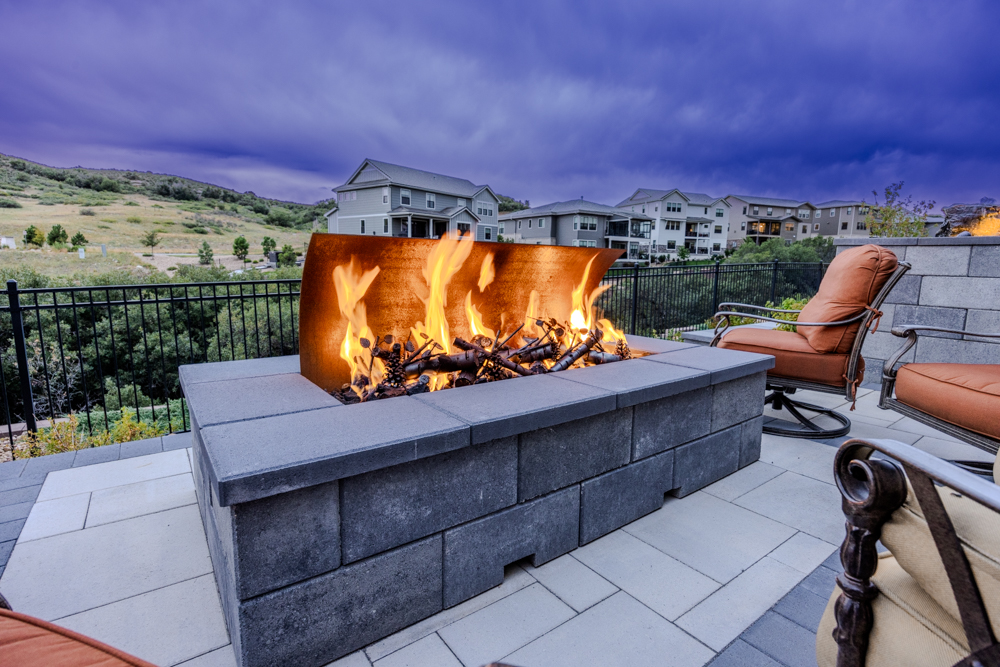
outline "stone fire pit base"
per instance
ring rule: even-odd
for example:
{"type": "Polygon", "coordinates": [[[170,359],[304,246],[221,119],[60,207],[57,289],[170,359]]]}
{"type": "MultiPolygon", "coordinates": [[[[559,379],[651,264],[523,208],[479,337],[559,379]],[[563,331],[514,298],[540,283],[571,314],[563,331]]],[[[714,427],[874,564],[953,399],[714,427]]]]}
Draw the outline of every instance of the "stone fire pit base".
{"type": "Polygon", "coordinates": [[[320,666],[502,583],[504,566],[528,557],[537,567],[661,507],[665,494],[685,496],[759,459],[765,373],[774,364],[771,357],[630,336],[630,344],[653,355],[624,362],[344,407],[299,374],[297,357],[182,366],[181,381],[192,415],[194,470],[198,499],[234,650],[241,666],[280,665],[320,666]]]}

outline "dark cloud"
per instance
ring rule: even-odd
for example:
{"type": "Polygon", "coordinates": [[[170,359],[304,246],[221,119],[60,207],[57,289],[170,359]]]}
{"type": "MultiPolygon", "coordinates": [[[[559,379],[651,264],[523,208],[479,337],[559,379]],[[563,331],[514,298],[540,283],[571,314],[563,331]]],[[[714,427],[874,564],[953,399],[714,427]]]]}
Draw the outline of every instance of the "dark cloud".
{"type": "Polygon", "coordinates": [[[64,167],[79,164],[172,172],[277,197],[311,201],[326,197],[367,156],[490,183],[498,191],[537,202],[576,197],[616,202],[640,185],[824,199],[860,197],[895,180],[906,180],[910,191],[945,203],[1000,195],[999,61],[994,41],[1000,6],[987,0],[827,1],[796,0],[631,2],[343,3],[317,2],[18,2],[0,0],[0,150],[64,167]]]}

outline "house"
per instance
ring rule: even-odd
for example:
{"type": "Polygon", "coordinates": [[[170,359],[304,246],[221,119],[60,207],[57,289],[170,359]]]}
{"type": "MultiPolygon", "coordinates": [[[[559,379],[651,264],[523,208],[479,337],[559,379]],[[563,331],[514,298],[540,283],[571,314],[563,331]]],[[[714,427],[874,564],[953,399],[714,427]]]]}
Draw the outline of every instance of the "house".
{"type": "Polygon", "coordinates": [[[780,238],[789,243],[797,239],[803,224],[811,226],[816,208],[807,201],[742,195],[728,195],[727,200],[732,207],[733,217],[727,241],[729,247],[735,247],[747,240],[760,244],[773,238],[780,238]]]}
{"type": "Polygon", "coordinates": [[[665,255],[670,259],[676,258],[681,248],[686,248],[691,255],[718,255],[724,253],[730,226],[730,204],[722,197],[714,197],[702,193],[640,188],[629,198],[619,203],[618,207],[639,214],[647,215],[652,218],[651,233],[652,252],[656,255],[665,255]]]}
{"type": "Polygon", "coordinates": [[[339,207],[325,215],[330,233],[421,238],[439,238],[449,232],[469,233],[478,241],[495,241],[497,237],[499,199],[488,185],[475,185],[467,180],[374,160],[366,159],[343,185],[334,189],[339,207]]]}
{"type": "Polygon", "coordinates": [[[505,239],[509,238],[518,243],[624,249],[628,259],[648,259],[651,248],[651,228],[652,220],[651,216],[581,199],[558,202],[500,215],[500,233],[505,239]]]}
{"type": "Polygon", "coordinates": [[[862,237],[869,237],[871,232],[867,229],[866,218],[870,208],[865,202],[854,200],[832,200],[815,205],[815,213],[812,224],[807,230],[804,225],[799,224],[799,239],[820,235],[839,238],[862,237]]]}

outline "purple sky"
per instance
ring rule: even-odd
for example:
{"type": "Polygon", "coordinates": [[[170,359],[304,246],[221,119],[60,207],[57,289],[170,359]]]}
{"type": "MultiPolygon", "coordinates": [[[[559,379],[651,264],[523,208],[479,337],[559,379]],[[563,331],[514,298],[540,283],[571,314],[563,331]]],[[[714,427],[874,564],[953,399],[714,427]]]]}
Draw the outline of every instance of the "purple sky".
{"type": "Polygon", "coordinates": [[[996,45],[1000,6],[995,0],[796,0],[625,2],[317,2],[230,0],[183,2],[0,0],[0,151],[57,166],[109,167],[174,173],[268,196],[311,202],[325,198],[367,157],[462,177],[536,204],[579,197],[614,204],[640,186],[811,199],[862,198],[896,180],[906,180],[906,192],[944,204],[1000,196],[1000,53],[996,45]]]}

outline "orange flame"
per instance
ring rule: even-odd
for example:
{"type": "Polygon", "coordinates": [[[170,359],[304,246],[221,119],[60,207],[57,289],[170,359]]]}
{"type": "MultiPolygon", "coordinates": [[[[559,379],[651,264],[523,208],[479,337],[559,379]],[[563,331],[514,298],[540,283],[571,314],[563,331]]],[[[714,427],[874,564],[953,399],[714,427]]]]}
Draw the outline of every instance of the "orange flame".
{"type": "Polygon", "coordinates": [[[1000,215],[993,214],[982,218],[969,231],[974,236],[1000,236],[1000,215]]]}
{"type": "Polygon", "coordinates": [[[599,327],[603,332],[602,342],[615,343],[616,345],[619,340],[626,340],[626,335],[624,331],[616,329],[610,321],[606,319],[599,319],[599,327]]]}
{"type": "Polygon", "coordinates": [[[495,278],[494,253],[489,253],[484,259],[481,268],[478,284],[479,291],[482,293],[488,285],[492,283],[495,278]]]}
{"type": "MultiPolygon", "coordinates": [[[[360,342],[363,337],[373,343],[375,337],[367,324],[366,309],[363,298],[380,270],[379,266],[363,273],[356,257],[352,256],[349,264],[335,267],[332,274],[337,296],[340,313],[349,320],[339,356],[347,362],[351,370],[352,383],[357,375],[365,353],[365,349],[360,342]]],[[[381,360],[374,360],[371,382],[376,383],[381,380],[384,369],[381,360]]],[[[360,396],[362,391],[352,385],[352,389],[360,396]]]]}
{"type": "Polygon", "coordinates": [[[467,293],[465,301],[465,308],[470,332],[473,337],[478,336],[485,336],[493,340],[496,335],[495,331],[486,326],[483,321],[481,314],[472,302],[472,291],[467,293]]]}
{"type": "Polygon", "coordinates": [[[570,319],[571,326],[578,330],[591,330],[593,326],[595,311],[593,304],[600,295],[610,287],[610,285],[600,285],[587,295],[584,294],[591,267],[595,258],[591,258],[587,265],[580,283],[572,292],[572,306],[573,310],[570,319]]]}

